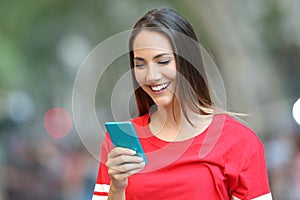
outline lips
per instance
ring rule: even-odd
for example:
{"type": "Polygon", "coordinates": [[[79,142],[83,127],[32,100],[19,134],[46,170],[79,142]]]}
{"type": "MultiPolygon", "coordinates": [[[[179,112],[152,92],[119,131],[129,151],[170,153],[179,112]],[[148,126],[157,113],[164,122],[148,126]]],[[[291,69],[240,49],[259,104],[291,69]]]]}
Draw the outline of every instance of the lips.
{"type": "Polygon", "coordinates": [[[169,83],[165,83],[153,86],[150,86],[150,88],[153,92],[157,93],[161,92],[167,88],[170,84],[172,82],[167,82],[169,83]]]}

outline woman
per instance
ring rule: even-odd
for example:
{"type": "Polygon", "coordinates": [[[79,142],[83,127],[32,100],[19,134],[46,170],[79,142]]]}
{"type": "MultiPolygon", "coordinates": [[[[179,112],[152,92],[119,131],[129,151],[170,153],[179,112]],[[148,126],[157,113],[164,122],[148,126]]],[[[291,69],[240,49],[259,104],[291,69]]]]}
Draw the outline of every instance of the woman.
{"type": "Polygon", "coordinates": [[[165,8],[150,10],[134,25],[129,43],[131,68],[139,117],[131,119],[139,137],[148,160],[147,166],[143,161],[133,150],[113,146],[107,134],[102,146],[100,167],[93,199],[125,199],[129,200],[138,199],[266,199],[272,199],[268,183],[263,146],[254,132],[226,114],[221,114],[213,102],[205,75],[204,65],[202,60],[197,38],[192,27],[187,20],[171,9],[165,8]]]}

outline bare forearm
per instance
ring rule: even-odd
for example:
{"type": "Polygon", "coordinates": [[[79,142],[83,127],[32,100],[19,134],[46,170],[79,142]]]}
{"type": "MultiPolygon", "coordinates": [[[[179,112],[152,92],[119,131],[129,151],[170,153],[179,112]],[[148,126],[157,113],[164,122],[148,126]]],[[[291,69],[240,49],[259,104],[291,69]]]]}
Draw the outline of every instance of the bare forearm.
{"type": "Polygon", "coordinates": [[[108,196],[108,200],[123,200],[127,199],[125,197],[125,189],[116,189],[115,187],[111,186],[109,192],[108,196]]]}

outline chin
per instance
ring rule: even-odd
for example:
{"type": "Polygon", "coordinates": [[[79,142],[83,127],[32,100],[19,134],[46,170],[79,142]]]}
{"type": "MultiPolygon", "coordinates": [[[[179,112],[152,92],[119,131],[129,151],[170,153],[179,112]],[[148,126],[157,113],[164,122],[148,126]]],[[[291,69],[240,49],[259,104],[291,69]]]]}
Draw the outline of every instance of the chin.
{"type": "Polygon", "coordinates": [[[169,100],[154,100],[155,104],[158,106],[164,107],[168,107],[172,105],[172,99],[167,99],[169,100]]]}

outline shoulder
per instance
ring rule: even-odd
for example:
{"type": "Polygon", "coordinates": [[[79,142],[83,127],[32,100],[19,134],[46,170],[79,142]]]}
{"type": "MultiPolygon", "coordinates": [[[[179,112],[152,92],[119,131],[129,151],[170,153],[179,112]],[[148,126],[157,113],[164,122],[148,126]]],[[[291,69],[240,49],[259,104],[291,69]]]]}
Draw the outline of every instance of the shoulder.
{"type": "Polygon", "coordinates": [[[251,139],[251,141],[259,141],[260,143],[260,140],[258,136],[254,131],[254,130],[247,125],[236,119],[231,116],[227,115],[225,117],[224,129],[225,133],[229,134],[231,136],[240,140],[247,140],[251,139]]]}
{"type": "Polygon", "coordinates": [[[250,128],[248,126],[229,115],[222,115],[220,116],[216,116],[223,118],[223,126],[220,141],[223,145],[227,143],[230,147],[230,149],[237,149],[241,150],[241,149],[252,152],[258,151],[263,149],[263,145],[260,139],[256,133],[250,128]]]}

